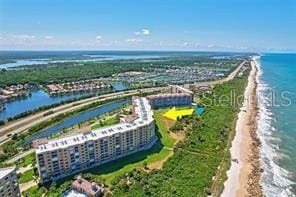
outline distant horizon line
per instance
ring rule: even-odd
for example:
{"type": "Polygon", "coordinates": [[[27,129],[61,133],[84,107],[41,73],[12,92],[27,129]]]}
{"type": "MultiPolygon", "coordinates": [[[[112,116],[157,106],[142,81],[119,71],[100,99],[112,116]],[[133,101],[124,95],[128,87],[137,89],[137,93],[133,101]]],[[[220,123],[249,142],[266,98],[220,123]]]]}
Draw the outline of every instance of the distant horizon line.
{"type": "Polygon", "coordinates": [[[102,49],[98,50],[84,49],[54,49],[50,50],[46,49],[12,49],[6,50],[0,49],[0,52],[180,52],[178,53],[183,52],[192,53],[196,52],[203,53],[229,53],[248,54],[296,54],[296,51],[271,51],[261,52],[241,51],[230,51],[214,50],[210,51],[204,50],[152,50],[132,49],[134,50],[126,49],[118,49],[114,50],[110,49],[106,50],[102,49]]]}
{"type": "Polygon", "coordinates": [[[245,53],[264,54],[296,54],[296,51],[260,51],[262,52],[254,51],[255,52],[249,51],[238,51],[218,50],[156,50],[130,49],[119,49],[115,50],[111,49],[101,49],[97,50],[87,49],[8,49],[10,50],[4,49],[0,49],[0,52],[191,52],[210,53],[222,53],[220,52],[227,53],[242,53],[247,54],[245,53]]]}

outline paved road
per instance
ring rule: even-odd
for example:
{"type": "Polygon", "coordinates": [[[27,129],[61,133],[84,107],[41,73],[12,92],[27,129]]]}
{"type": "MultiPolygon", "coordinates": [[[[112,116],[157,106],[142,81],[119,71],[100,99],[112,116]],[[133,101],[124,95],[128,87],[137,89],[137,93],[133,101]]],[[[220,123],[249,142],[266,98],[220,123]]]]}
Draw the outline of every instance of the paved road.
{"type": "MultiPolygon", "coordinates": [[[[103,101],[114,98],[122,96],[126,96],[130,95],[131,96],[136,94],[140,91],[145,92],[152,92],[162,90],[168,87],[158,87],[156,88],[147,88],[143,89],[126,91],[108,94],[90,98],[78,101],[61,106],[44,111],[27,117],[10,123],[0,128],[0,136],[2,132],[2,136],[0,138],[0,143],[10,139],[5,132],[9,132],[11,135],[20,133],[36,124],[54,117],[60,114],[71,111],[89,104],[96,101],[103,101]],[[53,111],[54,113],[47,116],[43,116],[43,114],[48,112],[53,111]]],[[[199,86],[214,85],[223,83],[231,80],[235,77],[242,67],[247,61],[243,61],[232,73],[225,78],[213,81],[205,82],[200,82],[192,85],[199,86]]]]}
{"type": "Polygon", "coordinates": [[[17,162],[18,160],[32,153],[34,153],[35,150],[34,149],[30,149],[26,151],[18,154],[14,156],[10,159],[5,162],[8,163],[8,164],[17,162]]]}
{"type": "MultiPolygon", "coordinates": [[[[104,95],[79,101],[80,102],[75,102],[61,106],[33,115],[30,116],[14,122],[1,128],[0,129],[0,133],[2,133],[2,135],[0,138],[0,143],[1,143],[11,138],[6,135],[7,134],[3,135],[3,132],[4,133],[10,130],[12,130],[8,133],[12,135],[22,132],[31,127],[39,123],[54,117],[63,113],[69,112],[82,107],[90,104],[97,101],[104,101],[124,96],[131,96],[139,93],[139,90],[130,90],[132,91],[127,91],[109,94],[104,95]],[[43,116],[44,112],[45,113],[49,111],[53,111],[54,113],[47,116],[43,116]]],[[[159,91],[168,87],[159,87],[157,88],[152,88],[140,89],[143,93],[159,91]]]]}

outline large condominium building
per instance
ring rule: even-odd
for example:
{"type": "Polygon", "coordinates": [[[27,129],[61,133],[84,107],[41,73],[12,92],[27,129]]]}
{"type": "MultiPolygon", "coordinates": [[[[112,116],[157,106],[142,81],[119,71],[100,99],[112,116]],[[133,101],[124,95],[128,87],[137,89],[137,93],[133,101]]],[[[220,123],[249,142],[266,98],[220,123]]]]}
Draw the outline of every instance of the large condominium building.
{"type": "Polygon", "coordinates": [[[33,146],[35,147],[37,164],[41,179],[45,182],[58,179],[76,172],[93,167],[141,150],[150,149],[156,140],[155,131],[155,125],[151,108],[147,99],[145,98],[133,98],[133,115],[125,121],[115,125],[63,138],[51,140],[42,139],[33,142],[33,146]]]}
{"type": "Polygon", "coordinates": [[[17,182],[17,178],[15,170],[15,167],[9,167],[5,168],[0,168],[0,196],[11,197],[16,197],[21,196],[20,193],[19,186],[17,182]]]}
{"type": "Polygon", "coordinates": [[[175,106],[179,106],[190,105],[193,103],[193,99],[194,95],[193,92],[182,87],[178,86],[171,86],[170,89],[170,93],[166,94],[160,94],[147,96],[147,97],[152,108],[158,108],[175,106]]]}

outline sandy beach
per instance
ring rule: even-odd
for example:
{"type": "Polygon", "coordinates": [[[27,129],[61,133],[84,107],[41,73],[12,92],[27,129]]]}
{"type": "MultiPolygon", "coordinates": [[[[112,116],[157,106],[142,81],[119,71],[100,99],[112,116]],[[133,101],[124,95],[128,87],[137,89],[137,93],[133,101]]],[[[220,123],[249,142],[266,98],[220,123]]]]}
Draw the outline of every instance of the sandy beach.
{"type": "Polygon", "coordinates": [[[230,169],[227,173],[228,178],[224,185],[224,190],[221,196],[223,197],[236,196],[242,197],[243,196],[263,196],[260,181],[261,172],[259,156],[260,152],[259,153],[260,142],[256,133],[257,129],[257,115],[258,111],[257,106],[257,98],[256,94],[257,84],[256,80],[257,70],[256,62],[253,59],[251,62],[251,70],[250,74],[248,78],[248,83],[244,93],[244,101],[239,113],[237,122],[236,127],[236,133],[234,138],[232,142],[232,146],[230,150],[232,160],[230,169]]]}

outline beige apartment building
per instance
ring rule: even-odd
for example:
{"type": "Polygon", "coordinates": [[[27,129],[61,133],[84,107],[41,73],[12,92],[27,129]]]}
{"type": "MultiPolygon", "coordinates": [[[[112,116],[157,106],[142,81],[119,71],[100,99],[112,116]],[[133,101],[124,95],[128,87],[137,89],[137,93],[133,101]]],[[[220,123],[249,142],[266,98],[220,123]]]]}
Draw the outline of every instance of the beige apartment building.
{"type": "Polygon", "coordinates": [[[180,86],[179,86],[174,85],[170,86],[170,93],[164,94],[159,94],[146,96],[149,101],[149,103],[153,109],[163,108],[163,107],[182,106],[190,106],[194,101],[194,93],[191,91],[184,88],[180,86]]]}
{"type": "Polygon", "coordinates": [[[5,168],[0,168],[0,196],[7,197],[16,197],[21,196],[16,174],[15,167],[9,167],[5,168]]]}
{"type": "Polygon", "coordinates": [[[106,127],[91,131],[53,140],[42,139],[32,142],[36,152],[36,159],[41,179],[44,182],[52,181],[77,172],[114,160],[141,150],[150,149],[157,139],[155,135],[155,124],[150,104],[146,98],[136,97],[132,99],[133,105],[133,114],[120,123],[112,126],[106,127]]]}

